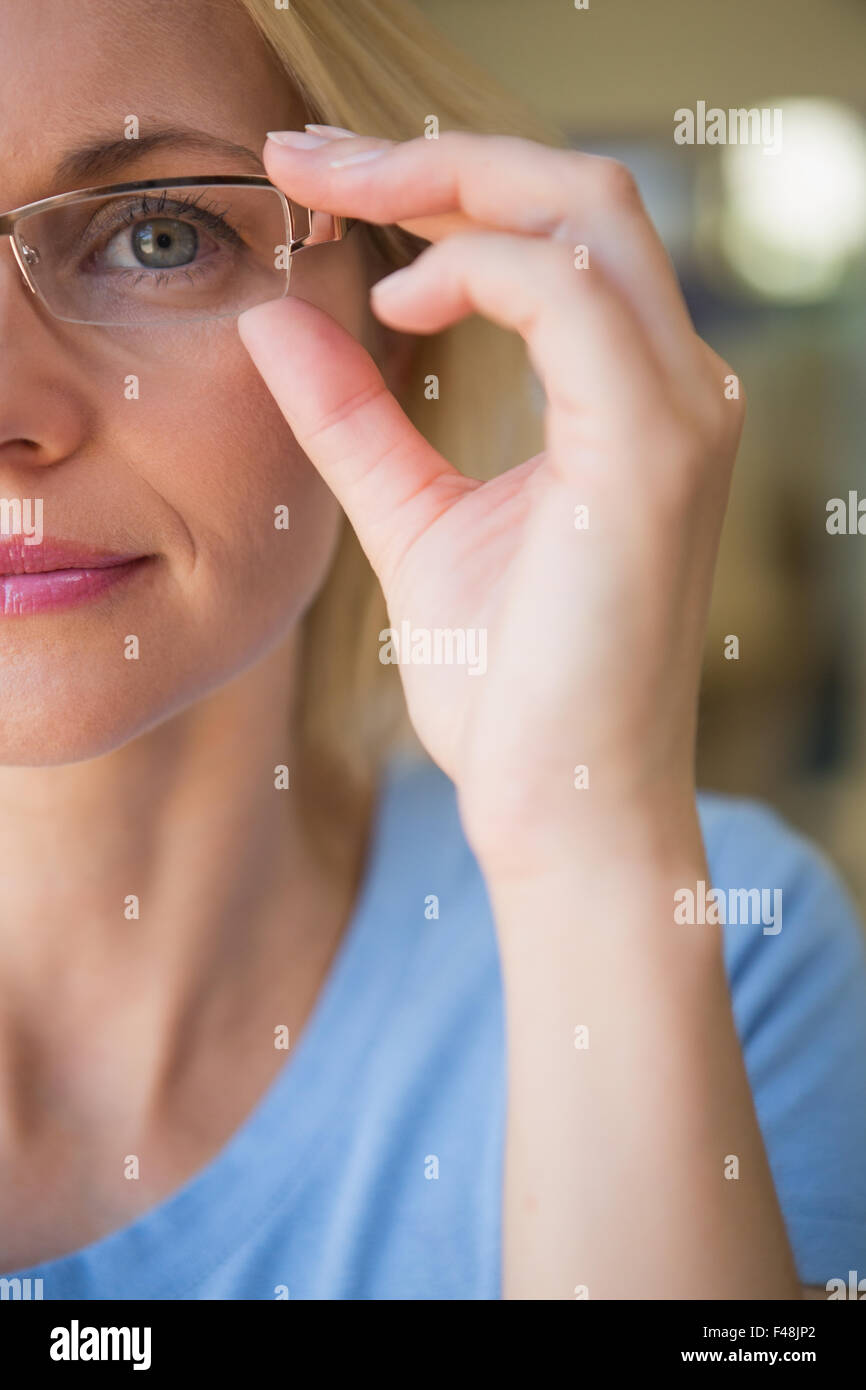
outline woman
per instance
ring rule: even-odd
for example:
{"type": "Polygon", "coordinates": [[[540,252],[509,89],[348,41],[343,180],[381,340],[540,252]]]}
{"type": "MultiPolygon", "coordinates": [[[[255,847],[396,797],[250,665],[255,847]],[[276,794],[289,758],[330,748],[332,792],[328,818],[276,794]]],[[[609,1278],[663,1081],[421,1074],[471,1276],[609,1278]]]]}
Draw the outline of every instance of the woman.
{"type": "Polygon", "coordinates": [[[0,1269],[41,1281],[44,1298],[794,1298],[866,1264],[866,967],[858,923],[823,861],[764,809],[694,794],[695,705],[708,592],[743,407],[730,368],[696,337],[667,258],[621,166],[510,137],[447,133],[447,126],[505,129],[506,118],[399,0],[193,2],[143,13],[129,0],[7,1],[0,18],[2,207],[16,212],[51,196],[149,182],[120,226],[105,227],[105,198],[65,200],[6,220],[2,270],[2,486],[13,533],[2,539],[2,913],[0,917],[0,1269]],[[228,274],[263,228],[249,209],[263,171],[327,238],[292,254],[289,296],[228,274]],[[545,452],[482,484],[519,449],[518,334],[546,394],[545,452]],[[397,738],[380,685],[395,664],[426,759],[380,752],[397,738]],[[170,180],[222,178],[224,196],[181,195],[170,180]],[[740,902],[740,921],[721,926],[719,908],[740,902]],[[446,438],[466,477],[433,446],[446,438]]]}

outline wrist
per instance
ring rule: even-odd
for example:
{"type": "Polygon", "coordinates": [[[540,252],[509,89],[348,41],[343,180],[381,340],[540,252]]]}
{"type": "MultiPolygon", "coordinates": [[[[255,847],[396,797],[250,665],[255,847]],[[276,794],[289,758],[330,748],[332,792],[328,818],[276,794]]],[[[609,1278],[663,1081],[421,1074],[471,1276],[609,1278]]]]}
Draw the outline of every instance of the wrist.
{"type": "Polygon", "coordinates": [[[544,858],[524,859],[517,844],[511,853],[479,857],[495,919],[505,965],[521,958],[524,945],[548,958],[552,968],[578,945],[586,960],[610,959],[623,951],[632,961],[666,961],[676,976],[686,961],[702,961],[716,971],[723,957],[723,930],[713,921],[683,922],[683,891],[694,900],[701,897],[700,885],[710,888],[710,878],[695,800],[674,804],[667,801],[639,813],[634,806],[598,814],[576,828],[544,858]]]}
{"type": "Polygon", "coordinates": [[[511,1006],[520,998],[534,1017],[579,992],[638,1009],[648,998],[692,1008],[724,979],[724,929],[713,921],[684,919],[680,906],[684,892],[699,897],[696,886],[709,877],[703,852],[696,856],[681,855],[671,861],[599,858],[593,863],[571,864],[534,877],[487,878],[505,987],[511,1006]]]}
{"type": "Polygon", "coordinates": [[[518,815],[491,815],[486,824],[463,824],[489,890],[550,891],[557,883],[565,887],[575,882],[602,887],[608,881],[650,882],[653,878],[679,876],[700,869],[706,878],[706,859],[694,788],[689,787],[644,798],[622,798],[612,803],[586,791],[584,801],[561,804],[556,815],[527,803],[518,815]]]}

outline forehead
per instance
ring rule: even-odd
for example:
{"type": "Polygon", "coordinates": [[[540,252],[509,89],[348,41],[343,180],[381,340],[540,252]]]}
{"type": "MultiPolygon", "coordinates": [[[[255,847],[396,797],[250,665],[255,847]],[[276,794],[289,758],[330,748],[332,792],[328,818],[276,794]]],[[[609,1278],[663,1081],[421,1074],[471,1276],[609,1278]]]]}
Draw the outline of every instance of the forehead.
{"type": "MultiPolygon", "coordinates": [[[[88,0],[1,0],[0,17],[0,210],[65,189],[48,185],[51,171],[69,149],[98,137],[122,138],[128,116],[137,116],[144,135],[150,123],[187,125],[259,151],[267,130],[298,124],[299,100],[238,0],[88,0]]],[[[178,169],[176,160],[170,172],[193,173],[199,169],[178,169]]],[[[212,169],[199,158],[202,173],[212,169]]]]}

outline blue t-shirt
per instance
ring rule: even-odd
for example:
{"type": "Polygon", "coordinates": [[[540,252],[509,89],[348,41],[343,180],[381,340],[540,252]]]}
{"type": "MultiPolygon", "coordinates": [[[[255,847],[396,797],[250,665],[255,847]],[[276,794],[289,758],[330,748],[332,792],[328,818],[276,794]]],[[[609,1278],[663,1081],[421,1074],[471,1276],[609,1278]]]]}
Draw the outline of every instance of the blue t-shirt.
{"type": "MultiPolygon", "coordinates": [[[[502,994],[494,929],[483,880],[460,829],[452,784],[432,766],[396,763],[384,780],[369,863],[356,910],[306,1029],[264,1097],[216,1157],[171,1196],[123,1228],[78,1251],[15,1274],[42,1280],[44,1299],[494,1299],[500,1296],[501,1193],[506,1085],[502,994]]],[[[736,1021],[779,1197],[803,1283],[823,1286],[830,1277],[866,1276],[866,953],[859,925],[839,882],[818,853],[762,806],[717,796],[701,798],[701,816],[714,887],[783,889],[782,931],[742,924],[723,927],[736,1021]]]]}

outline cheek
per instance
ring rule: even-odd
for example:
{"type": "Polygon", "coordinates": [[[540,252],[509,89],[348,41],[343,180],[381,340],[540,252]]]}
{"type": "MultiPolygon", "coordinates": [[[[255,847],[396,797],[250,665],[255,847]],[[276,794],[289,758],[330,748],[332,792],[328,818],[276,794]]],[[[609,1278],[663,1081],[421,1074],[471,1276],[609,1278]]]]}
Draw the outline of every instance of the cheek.
{"type": "Polygon", "coordinates": [[[327,573],[339,529],[339,510],[333,497],[299,447],[231,325],[218,325],[204,339],[195,360],[166,375],[153,392],[125,451],[133,469],[159,498],[174,523],[171,532],[177,539],[167,557],[178,629],[185,629],[186,679],[194,691],[231,676],[274,644],[303,616],[327,573]]]}
{"type": "Polygon", "coordinates": [[[183,365],[156,382],[137,419],[137,427],[123,450],[133,469],[162,500],[186,538],[173,557],[179,582],[189,586],[189,597],[199,614],[214,609],[214,617],[242,609],[249,624],[256,612],[267,626],[280,616],[291,621],[309,601],[328,564],[338,523],[338,508],[329,490],[297,445],[286,422],[232,329],[221,342],[216,333],[191,364],[183,365]]]}
{"type": "MultiPolygon", "coordinates": [[[[79,761],[112,751],[223,685],[278,645],[305,613],[327,574],[341,525],[338,505],[298,445],[238,337],[233,319],[191,326],[183,335],[138,331],[133,335],[95,336],[70,330],[69,371],[93,410],[86,441],[60,477],[51,503],[70,534],[90,537],[109,549],[142,551],[158,556],[145,576],[103,603],[0,632],[0,762],[44,765],[79,761]],[[137,659],[125,658],[131,635],[140,645],[137,659]]],[[[293,280],[293,291],[316,303],[364,342],[370,329],[359,247],[348,244],[311,250],[293,280]]]]}
{"type": "Polygon", "coordinates": [[[78,489],[91,503],[91,528],[111,548],[121,534],[129,546],[158,556],[147,577],[106,601],[39,624],[5,629],[0,728],[0,762],[40,764],[71,762],[109,752],[232,679],[283,640],[311,603],[328,570],[339,529],[340,508],[303,454],[240,342],[233,324],[218,324],[197,335],[195,354],[174,361],[139,342],[135,358],[120,373],[139,377],[139,398],[106,407],[121,396],[116,355],[103,383],[95,361],[90,379],[92,397],[104,407],[79,469],[78,489]],[[123,654],[130,634],[138,640],[140,656],[130,662],[123,654]]]}

